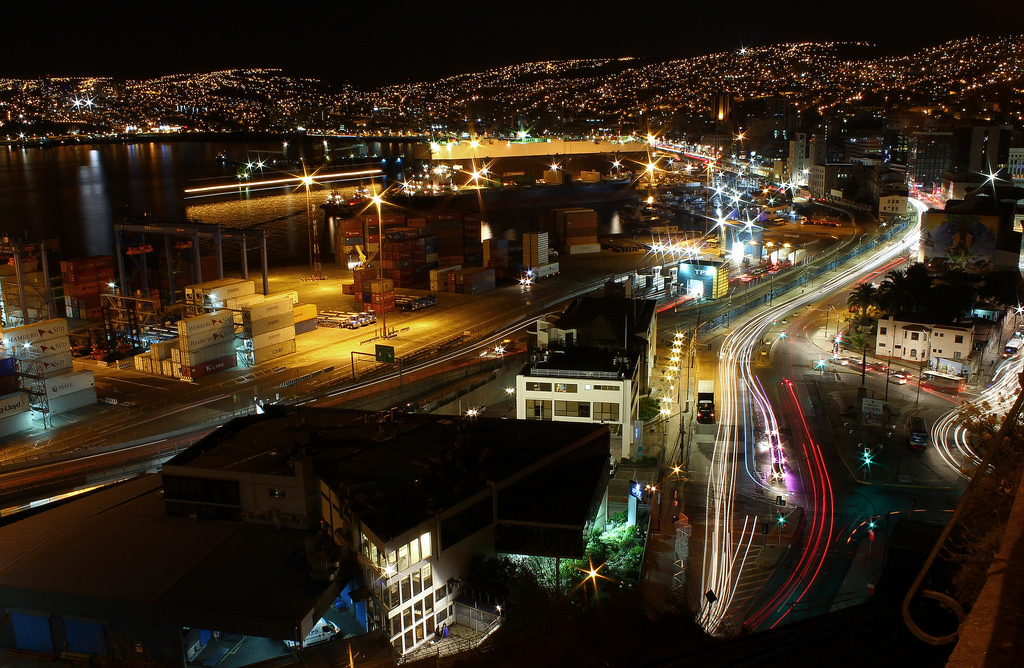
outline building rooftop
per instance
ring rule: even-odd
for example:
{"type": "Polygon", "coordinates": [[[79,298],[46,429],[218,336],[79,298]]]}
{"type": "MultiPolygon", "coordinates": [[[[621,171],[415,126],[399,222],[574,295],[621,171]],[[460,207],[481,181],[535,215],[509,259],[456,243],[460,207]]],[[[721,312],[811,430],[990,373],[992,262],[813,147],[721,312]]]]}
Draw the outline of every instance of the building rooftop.
{"type": "Polygon", "coordinates": [[[129,605],[138,619],[153,623],[221,629],[271,637],[291,637],[296,626],[325,595],[326,583],[311,581],[306,555],[307,532],[240,523],[198,522],[169,518],[165,515],[159,475],[151,474],[89,494],[23,519],[18,516],[0,528],[0,596],[6,607],[36,608],[41,594],[82,602],[83,608],[102,618],[107,611],[129,605]]]}
{"type": "MultiPolygon", "coordinates": [[[[554,475],[562,451],[582,448],[585,458],[607,464],[608,442],[607,429],[599,425],[408,414],[397,411],[372,412],[343,409],[291,407],[237,420],[208,437],[191,450],[171,461],[176,464],[236,470],[242,466],[265,472],[288,469],[287,460],[310,456],[317,476],[346,499],[353,513],[383,540],[391,540],[494,484],[500,488],[507,481],[543,464],[542,480],[553,476],[568,498],[590,498],[597,481],[592,475],[554,475]]],[[[568,503],[546,509],[545,521],[582,525],[588,519],[568,503]]]]}

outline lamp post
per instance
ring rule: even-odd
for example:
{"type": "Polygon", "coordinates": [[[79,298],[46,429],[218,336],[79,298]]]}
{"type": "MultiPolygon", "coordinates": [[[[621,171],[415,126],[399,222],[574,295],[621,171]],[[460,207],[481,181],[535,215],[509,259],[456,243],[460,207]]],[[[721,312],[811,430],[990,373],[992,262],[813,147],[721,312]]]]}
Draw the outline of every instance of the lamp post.
{"type": "Polygon", "coordinates": [[[511,387],[506,387],[505,392],[508,397],[509,401],[509,410],[514,412],[515,407],[514,398],[515,392],[515,388],[511,387]]]}
{"type": "MultiPolygon", "coordinates": [[[[382,253],[384,242],[381,208],[382,202],[382,196],[376,193],[370,198],[376,208],[378,224],[378,254],[382,257],[382,253]]],[[[378,270],[379,277],[381,309],[382,334],[385,339],[389,336],[386,324],[386,303],[384,299],[384,278],[380,266],[378,270]]],[[[368,246],[369,237],[365,240],[368,246]]]]}

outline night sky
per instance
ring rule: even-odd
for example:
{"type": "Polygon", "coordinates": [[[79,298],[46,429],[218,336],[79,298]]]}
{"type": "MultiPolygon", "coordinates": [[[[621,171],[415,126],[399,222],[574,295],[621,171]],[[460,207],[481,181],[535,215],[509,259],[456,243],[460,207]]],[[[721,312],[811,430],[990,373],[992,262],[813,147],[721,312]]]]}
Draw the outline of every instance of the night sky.
{"type": "Polygon", "coordinates": [[[1024,34],[1024,3],[1014,0],[968,3],[940,0],[918,3],[869,0],[845,2],[816,1],[746,2],[567,2],[563,0],[530,3],[421,1],[416,3],[353,2],[348,0],[268,3],[209,0],[205,2],[48,4],[45,15],[22,6],[23,16],[7,13],[0,41],[0,76],[23,78],[42,76],[110,76],[135,78],[246,67],[280,67],[293,74],[365,86],[427,79],[529,61],[583,57],[637,56],[666,59],[794,41],[864,40],[876,43],[886,53],[900,53],[970,35],[1024,34]],[[117,4],[118,10],[102,9],[117,4]]]}

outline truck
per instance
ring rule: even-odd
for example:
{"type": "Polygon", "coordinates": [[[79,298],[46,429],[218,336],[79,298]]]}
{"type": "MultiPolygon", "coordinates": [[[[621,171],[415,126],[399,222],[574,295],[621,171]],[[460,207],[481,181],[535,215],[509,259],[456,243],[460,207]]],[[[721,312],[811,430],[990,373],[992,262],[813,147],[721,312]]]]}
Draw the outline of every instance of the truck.
{"type": "Polygon", "coordinates": [[[696,419],[698,423],[705,424],[713,424],[715,421],[715,411],[714,380],[698,380],[697,385],[696,419]]]}
{"type": "Polygon", "coordinates": [[[1024,339],[1019,332],[1016,332],[1006,344],[1004,349],[1003,356],[1005,358],[1016,356],[1020,351],[1021,347],[1024,346],[1024,339]]]}
{"type": "Polygon", "coordinates": [[[550,263],[540,265],[536,267],[524,269],[523,278],[529,280],[538,280],[552,277],[560,273],[559,262],[548,262],[550,263]]]}

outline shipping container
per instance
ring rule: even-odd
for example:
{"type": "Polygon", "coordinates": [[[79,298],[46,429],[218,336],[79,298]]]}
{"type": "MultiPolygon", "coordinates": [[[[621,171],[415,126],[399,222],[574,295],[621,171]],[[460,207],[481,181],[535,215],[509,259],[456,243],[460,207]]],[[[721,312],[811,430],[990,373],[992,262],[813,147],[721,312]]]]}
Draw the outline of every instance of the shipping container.
{"type": "Polygon", "coordinates": [[[29,411],[15,414],[0,419],[0,437],[4,437],[24,431],[33,427],[33,414],[29,411]]]}
{"type": "Polygon", "coordinates": [[[78,371],[51,379],[45,379],[45,390],[48,402],[58,397],[94,387],[94,375],[92,371],[78,371]]]}
{"type": "Polygon", "coordinates": [[[30,407],[28,394],[23,392],[16,392],[0,397],[0,419],[28,411],[30,407]]]}
{"type": "Polygon", "coordinates": [[[61,414],[81,408],[91,406],[97,404],[97,397],[95,389],[90,387],[51,399],[47,403],[50,414],[61,414]]]}
{"type": "Polygon", "coordinates": [[[67,335],[69,330],[66,318],[56,318],[18,327],[5,329],[2,333],[3,343],[8,350],[26,343],[34,344],[36,342],[67,335]]]}
{"type": "Polygon", "coordinates": [[[172,358],[173,350],[179,348],[179,339],[177,338],[167,340],[158,342],[150,345],[150,353],[153,359],[158,360],[162,360],[172,358]]]}
{"type": "Polygon", "coordinates": [[[14,347],[11,351],[16,358],[23,359],[33,360],[60,353],[70,352],[71,348],[70,342],[68,336],[64,336],[42,341],[38,341],[30,345],[22,345],[14,347]]]}
{"type": "Polygon", "coordinates": [[[13,357],[2,357],[0,360],[0,377],[12,374],[16,372],[16,365],[13,357]]]}
{"type": "Polygon", "coordinates": [[[316,318],[318,314],[318,308],[316,304],[295,304],[293,310],[293,322],[303,321],[316,318]]]}
{"type": "Polygon", "coordinates": [[[232,321],[228,321],[224,326],[216,330],[207,330],[193,335],[186,338],[180,339],[180,348],[182,352],[192,352],[205,347],[226,342],[231,342],[235,340],[234,325],[232,321]]]}
{"type": "Polygon", "coordinates": [[[225,357],[229,355],[234,354],[237,342],[233,339],[223,342],[214,344],[201,348],[193,350],[181,351],[178,360],[172,360],[172,362],[177,362],[180,366],[189,367],[195,367],[217,359],[225,357]]]}
{"type": "Polygon", "coordinates": [[[179,338],[184,339],[188,338],[193,335],[208,330],[221,329],[227,324],[233,324],[233,313],[229,310],[219,310],[212,313],[204,314],[182,319],[177,322],[179,338]]]}
{"type": "Polygon", "coordinates": [[[238,278],[226,278],[222,279],[216,279],[197,284],[193,284],[185,286],[184,291],[185,301],[187,304],[202,303],[207,293],[219,287],[225,286],[243,280],[238,278]]]}
{"type": "Polygon", "coordinates": [[[37,360],[40,366],[44,377],[49,378],[64,375],[73,372],[73,358],[71,352],[60,353],[43,357],[37,360]]]}
{"type": "Polygon", "coordinates": [[[295,352],[296,346],[294,339],[278,343],[268,347],[253,349],[253,364],[260,364],[295,352]]]}
{"type": "Polygon", "coordinates": [[[578,255],[583,254],[598,253],[601,251],[601,247],[599,243],[592,243],[590,244],[574,245],[569,247],[568,251],[570,255],[578,255]]]}
{"type": "Polygon", "coordinates": [[[274,299],[270,299],[260,304],[245,308],[242,312],[243,320],[243,324],[245,324],[260,320],[273,316],[287,314],[290,318],[294,308],[294,303],[288,295],[274,299]]]}
{"type": "Polygon", "coordinates": [[[246,345],[254,350],[267,347],[296,338],[294,323],[287,326],[276,330],[270,331],[257,335],[251,337],[251,345],[246,345]]]}
{"type": "Polygon", "coordinates": [[[0,377],[0,396],[19,391],[21,389],[20,380],[20,376],[16,374],[11,374],[11,375],[0,377]]]}
{"type": "Polygon", "coordinates": [[[317,327],[317,317],[297,322],[294,325],[296,336],[314,331],[317,327]]]}
{"type": "MultiPolygon", "coordinates": [[[[235,299],[255,294],[255,285],[254,281],[240,280],[237,282],[214,288],[203,293],[203,299],[202,304],[209,307],[220,308],[225,308],[225,302],[230,299],[235,299]]],[[[199,303],[198,297],[195,302],[199,303]]]]}
{"type": "Polygon", "coordinates": [[[244,337],[250,338],[289,326],[294,326],[294,318],[292,313],[285,313],[258,320],[244,324],[244,337]]]}

